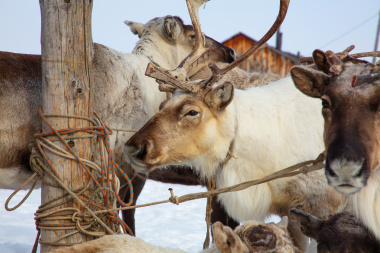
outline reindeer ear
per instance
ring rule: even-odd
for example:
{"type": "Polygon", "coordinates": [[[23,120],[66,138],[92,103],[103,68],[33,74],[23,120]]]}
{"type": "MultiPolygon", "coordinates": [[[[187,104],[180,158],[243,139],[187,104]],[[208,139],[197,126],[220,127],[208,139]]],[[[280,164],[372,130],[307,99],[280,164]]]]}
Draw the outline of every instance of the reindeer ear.
{"type": "Polygon", "coordinates": [[[235,248],[237,243],[241,242],[240,238],[238,237],[230,227],[226,226],[223,225],[220,221],[216,222],[212,225],[212,230],[213,234],[214,242],[220,252],[233,252],[232,248],[235,248]]]}
{"type": "Polygon", "coordinates": [[[213,88],[212,89],[207,95],[205,99],[206,104],[212,109],[219,111],[220,111],[227,107],[232,100],[232,99],[234,95],[234,87],[230,82],[226,82],[221,85],[219,85],[213,88]]]}
{"type": "Polygon", "coordinates": [[[133,34],[138,35],[139,38],[141,38],[143,33],[145,29],[145,25],[141,23],[125,20],[124,23],[129,26],[131,31],[132,31],[133,34]]]}
{"type": "Polygon", "coordinates": [[[325,87],[328,85],[330,77],[322,72],[317,70],[312,69],[308,67],[296,66],[291,68],[290,72],[293,80],[297,88],[306,95],[312,97],[316,98],[320,98],[324,93],[325,87]]]}
{"type": "Polygon", "coordinates": [[[290,217],[292,220],[300,222],[301,230],[305,235],[314,238],[312,239],[316,239],[317,236],[322,227],[323,223],[320,219],[312,215],[298,209],[294,208],[293,208],[291,209],[290,210],[290,217]]]}
{"type": "Polygon", "coordinates": [[[164,31],[168,38],[172,40],[177,40],[181,32],[181,29],[177,21],[174,17],[170,16],[166,16],[168,17],[165,17],[164,26],[164,31]]]}

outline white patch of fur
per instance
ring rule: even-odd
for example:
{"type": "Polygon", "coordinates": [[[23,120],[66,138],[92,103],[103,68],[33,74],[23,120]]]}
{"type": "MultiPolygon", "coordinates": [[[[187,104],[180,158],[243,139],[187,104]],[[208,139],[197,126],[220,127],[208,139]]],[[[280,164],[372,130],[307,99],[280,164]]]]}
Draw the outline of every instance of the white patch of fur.
{"type": "Polygon", "coordinates": [[[365,226],[371,230],[378,240],[380,240],[380,169],[378,168],[372,172],[369,178],[366,186],[357,193],[350,197],[351,205],[353,213],[362,221],[365,226]]]}
{"type": "MultiPolygon", "coordinates": [[[[320,114],[321,106],[319,101],[305,96],[296,89],[290,76],[279,81],[260,88],[252,88],[245,91],[235,90],[235,98],[227,108],[222,122],[217,122],[223,126],[219,136],[231,136],[226,140],[221,145],[215,145],[210,156],[203,156],[192,164],[208,177],[213,173],[217,173],[217,188],[225,187],[251,180],[261,178],[281,169],[299,162],[315,158],[325,148],[322,140],[323,124],[323,119],[320,114]],[[217,172],[218,165],[225,157],[230,144],[234,138],[234,147],[232,152],[235,158],[231,158],[221,171],[217,172]],[[229,133],[235,133],[234,137],[229,133]]],[[[281,194],[281,185],[285,185],[288,179],[284,179],[280,182],[263,184],[258,186],[253,186],[243,191],[221,194],[219,198],[229,214],[235,219],[240,221],[253,220],[263,221],[269,214],[269,207],[275,197],[281,194]]]]}
{"type": "MultiPolygon", "coordinates": [[[[16,189],[32,176],[32,174],[27,173],[23,170],[20,168],[0,168],[0,175],[1,173],[0,180],[0,189],[11,189],[15,190],[16,189]]],[[[34,178],[29,184],[24,187],[24,189],[30,189],[34,181],[34,178]]],[[[36,188],[40,188],[42,184],[38,183],[37,182],[36,188]]]]}
{"type": "Polygon", "coordinates": [[[354,176],[359,173],[363,166],[364,160],[360,161],[349,161],[344,158],[342,159],[337,159],[330,162],[330,167],[333,172],[338,175],[336,177],[328,175],[330,185],[334,187],[338,192],[345,194],[350,194],[354,193],[358,191],[365,186],[366,182],[365,183],[365,178],[361,177],[358,178],[354,176]]]}

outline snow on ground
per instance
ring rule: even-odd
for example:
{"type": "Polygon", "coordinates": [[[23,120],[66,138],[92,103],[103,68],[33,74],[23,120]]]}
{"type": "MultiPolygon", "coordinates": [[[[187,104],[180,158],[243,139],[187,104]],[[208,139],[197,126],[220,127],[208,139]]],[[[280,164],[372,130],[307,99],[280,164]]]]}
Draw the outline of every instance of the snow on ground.
{"type": "MultiPolygon", "coordinates": [[[[200,199],[182,203],[178,206],[171,203],[141,208],[136,211],[136,236],[152,244],[168,247],[173,247],[180,248],[188,252],[197,252],[201,251],[206,233],[206,226],[204,222],[206,201],[205,199],[200,199]]],[[[6,211],[4,207],[5,201],[12,192],[9,190],[0,190],[0,252],[5,253],[18,253],[31,252],[37,233],[34,221],[34,213],[37,209],[40,202],[40,190],[35,190],[24,204],[14,211],[10,212],[6,211]]],[[[172,184],[165,184],[148,180],[138,200],[138,204],[149,203],[168,199],[170,195],[168,188],[173,188],[175,195],[180,196],[189,193],[204,191],[207,189],[199,186],[187,186],[172,184]]],[[[27,192],[23,191],[14,197],[10,205],[12,208],[27,192]]]]}
{"type": "MultiPolygon", "coordinates": [[[[175,205],[171,203],[140,208],[136,212],[136,236],[143,239],[147,242],[156,245],[167,247],[180,248],[190,253],[201,252],[206,233],[205,213],[206,199],[199,199],[175,205]]],[[[35,190],[23,205],[14,211],[10,212],[6,211],[4,207],[6,200],[13,191],[7,190],[0,190],[0,253],[20,253],[31,252],[37,233],[34,221],[34,213],[37,209],[40,203],[40,190],[35,190]]],[[[181,196],[190,193],[205,191],[207,189],[200,186],[186,186],[174,184],[166,184],[148,180],[138,200],[138,204],[142,204],[165,200],[169,198],[170,194],[167,188],[173,188],[175,196],[181,196]]],[[[12,207],[19,202],[26,193],[25,190],[14,197],[9,207],[12,207]]],[[[273,220],[279,221],[277,217],[273,220]]]]}

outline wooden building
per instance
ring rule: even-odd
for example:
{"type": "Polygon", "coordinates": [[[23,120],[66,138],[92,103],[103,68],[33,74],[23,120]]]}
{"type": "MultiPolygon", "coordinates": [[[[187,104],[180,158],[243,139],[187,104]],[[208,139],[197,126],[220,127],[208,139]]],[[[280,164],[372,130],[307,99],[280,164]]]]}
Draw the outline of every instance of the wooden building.
{"type": "MultiPolygon", "coordinates": [[[[277,43],[276,47],[267,46],[266,48],[259,50],[251,56],[245,61],[239,65],[239,67],[249,72],[263,72],[261,73],[271,72],[279,74],[282,78],[289,74],[290,68],[295,65],[298,64],[300,56],[287,53],[281,51],[281,32],[277,37],[277,43]]],[[[224,45],[234,49],[237,57],[241,56],[245,52],[257,41],[242,33],[238,33],[229,39],[223,42],[224,45]]]]}

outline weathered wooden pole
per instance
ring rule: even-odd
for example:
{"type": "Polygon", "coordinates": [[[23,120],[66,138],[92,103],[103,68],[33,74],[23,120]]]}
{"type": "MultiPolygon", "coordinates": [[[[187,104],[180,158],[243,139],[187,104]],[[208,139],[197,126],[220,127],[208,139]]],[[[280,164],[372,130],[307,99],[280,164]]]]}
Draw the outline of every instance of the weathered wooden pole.
{"type": "MultiPolygon", "coordinates": [[[[92,100],[93,70],[92,62],[93,54],[93,47],[91,27],[92,0],[40,0],[41,18],[42,82],[42,110],[44,114],[74,115],[92,117],[92,100]]],[[[89,180],[89,176],[75,161],[69,160],[49,152],[46,154],[65,184],[72,189],[77,189],[85,185],[89,180]]],[[[90,125],[88,121],[69,118],[49,117],[49,122],[57,129],[86,127],[90,125]]],[[[91,138],[79,138],[70,140],[71,145],[80,158],[91,160],[91,138]]],[[[51,242],[63,235],[73,231],[42,229],[41,234],[41,252],[46,252],[57,248],[43,243],[51,242]]],[[[42,184],[42,203],[63,195],[64,190],[42,184]]],[[[76,234],[65,239],[66,243],[75,243],[87,241],[93,239],[80,233],[76,234]]],[[[71,201],[62,206],[53,209],[59,209],[70,206],[83,210],[78,204],[71,201]]],[[[50,127],[43,123],[43,132],[51,132],[50,127]]],[[[59,141],[53,141],[57,145],[64,148],[64,144],[59,141]]],[[[61,220],[47,221],[55,224],[66,221],[61,220]]]]}

